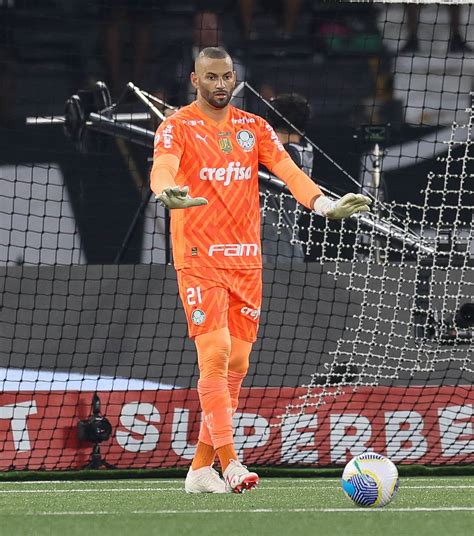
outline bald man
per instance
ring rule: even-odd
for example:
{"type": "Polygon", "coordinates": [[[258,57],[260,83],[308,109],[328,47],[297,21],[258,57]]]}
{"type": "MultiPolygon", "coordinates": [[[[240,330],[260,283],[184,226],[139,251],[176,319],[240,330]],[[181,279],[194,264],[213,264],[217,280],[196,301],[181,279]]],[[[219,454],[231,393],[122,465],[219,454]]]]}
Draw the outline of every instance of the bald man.
{"type": "Polygon", "coordinates": [[[262,273],[258,171],[259,162],[286,183],[297,201],[324,217],[340,219],[368,209],[369,199],[362,195],[348,194],[336,203],[324,196],[316,184],[295,165],[272,128],[263,118],[240,110],[229,104],[237,81],[232,59],[221,47],[207,47],[199,53],[190,80],[197,92],[196,100],[168,118],[160,125],[155,136],[154,161],[151,173],[151,187],[161,204],[170,209],[174,264],[176,269],[180,296],[186,315],[189,333],[196,345],[199,369],[198,391],[202,414],[202,421],[196,453],[186,479],[185,488],[188,493],[240,493],[258,486],[259,476],[241,464],[234,447],[232,417],[238,407],[240,388],[248,370],[250,353],[257,336],[262,296],[262,273]],[[217,454],[223,474],[223,481],[213,467],[217,454]]]}

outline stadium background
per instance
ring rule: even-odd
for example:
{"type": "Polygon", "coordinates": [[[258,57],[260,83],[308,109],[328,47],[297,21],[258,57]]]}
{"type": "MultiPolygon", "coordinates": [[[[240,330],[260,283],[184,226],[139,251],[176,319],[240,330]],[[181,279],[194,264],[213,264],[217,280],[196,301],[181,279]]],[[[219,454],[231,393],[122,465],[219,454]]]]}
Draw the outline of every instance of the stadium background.
{"type": "MultiPolygon", "coordinates": [[[[406,35],[406,7],[400,4],[302,2],[293,35],[281,34],[281,12],[273,2],[256,2],[253,34],[244,38],[238,2],[137,1],[132,3],[76,1],[1,2],[2,34],[0,49],[4,69],[0,73],[1,204],[0,221],[2,294],[0,368],[3,374],[1,440],[6,456],[1,468],[77,468],[87,462],[91,446],[76,441],[77,420],[88,416],[93,391],[100,391],[104,413],[114,421],[115,443],[102,445],[106,458],[121,467],[187,464],[199,421],[193,391],[197,375],[193,345],[186,337],[185,319],[177,297],[174,270],[166,264],[165,213],[153,205],[140,220],[119,262],[115,260],[139,205],[146,198],[150,151],[103,136],[91,135],[83,153],[66,137],[60,124],[26,124],[25,118],[62,115],[67,97],[98,80],[106,80],[115,99],[129,80],[179,106],[188,98],[187,76],[193,44],[214,45],[197,39],[219,39],[237,59],[239,75],[264,95],[294,91],[307,96],[314,111],[306,134],[353,176],[363,181],[366,146],[354,137],[360,125],[391,123],[384,174],[388,201],[421,205],[428,173],[443,171],[439,161],[453,121],[467,122],[474,66],[472,49],[474,38],[472,5],[461,6],[461,32],[467,43],[466,51],[449,51],[449,7],[434,4],[420,9],[419,53],[403,52],[406,35]],[[110,73],[111,54],[106,45],[117,31],[123,48],[118,79],[110,73]],[[137,35],[148,38],[138,58],[137,35]],[[143,59],[144,69],[133,79],[134,69],[143,59]],[[198,12],[215,13],[211,18],[195,16],[198,12]]],[[[327,453],[315,458],[305,429],[317,427],[312,415],[305,415],[286,453],[277,456],[263,439],[274,432],[259,409],[265,396],[279,399],[280,414],[317,372],[325,383],[333,353],[352,329],[360,328],[361,300],[344,278],[334,278],[334,271],[345,269],[330,260],[320,265],[318,247],[312,247],[301,265],[282,258],[266,270],[262,325],[245,386],[269,390],[246,391],[246,407],[241,416],[242,451],[252,463],[340,463],[346,458],[346,446],[333,457],[323,429],[315,445],[327,453]]],[[[404,350],[403,359],[418,365],[393,368],[394,363],[373,358],[381,388],[399,388],[388,401],[397,409],[411,411],[422,398],[422,391],[403,390],[423,386],[444,386],[430,401],[436,411],[449,401],[465,409],[472,394],[472,365],[468,347],[450,349],[448,359],[440,349],[435,369],[422,362],[415,342],[407,346],[401,338],[390,341],[397,361],[397,347],[404,350]]],[[[404,462],[472,461],[473,448],[467,427],[461,448],[444,459],[438,438],[429,436],[436,424],[425,414],[429,449],[412,450],[404,462]]],[[[382,291],[376,276],[369,278],[375,304],[390,321],[391,281],[403,280],[408,292],[414,287],[415,271],[394,266],[381,302],[376,295],[382,291]]],[[[339,193],[356,188],[324,158],[316,153],[313,175],[339,193]]],[[[245,91],[238,104],[263,115],[266,109],[254,94],[245,91]]],[[[463,278],[457,294],[469,296],[474,280],[471,272],[452,272],[454,280],[463,278]]],[[[386,443],[384,426],[376,423],[380,402],[370,420],[376,445],[386,443]]],[[[351,415],[361,413],[368,399],[338,400],[351,415]]],[[[366,442],[367,421],[346,421],[366,442]]],[[[129,98],[122,104],[125,111],[143,111],[129,98]]],[[[409,310],[401,311],[399,321],[408,324],[409,310]]],[[[358,385],[372,385],[362,374],[358,385]]],[[[443,271],[433,277],[443,286],[443,271]]],[[[447,305],[443,291],[437,299],[447,305]]]]}

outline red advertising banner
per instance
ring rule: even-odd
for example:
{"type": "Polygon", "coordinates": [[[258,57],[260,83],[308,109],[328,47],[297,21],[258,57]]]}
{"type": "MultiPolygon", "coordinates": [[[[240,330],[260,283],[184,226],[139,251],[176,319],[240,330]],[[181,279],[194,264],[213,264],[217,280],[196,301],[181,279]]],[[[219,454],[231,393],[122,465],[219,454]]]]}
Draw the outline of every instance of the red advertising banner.
{"type": "MultiPolygon", "coordinates": [[[[396,463],[426,463],[430,464],[465,463],[474,461],[474,386],[443,386],[439,387],[370,387],[345,390],[344,394],[325,394],[322,405],[305,407],[303,414],[295,410],[287,411],[288,406],[300,404],[306,389],[280,388],[251,388],[242,390],[241,402],[234,418],[236,446],[243,461],[248,464],[304,464],[314,466],[345,464],[352,456],[371,450],[387,455],[396,463]]],[[[200,424],[198,397],[194,389],[151,391],[117,391],[99,392],[102,413],[110,420],[113,428],[112,438],[101,444],[102,456],[118,468],[156,468],[188,465],[193,455],[200,424]]],[[[70,391],[4,393],[0,395],[0,469],[78,469],[88,463],[92,444],[77,439],[77,424],[80,419],[87,419],[91,411],[92,392],[70,391]]]]}

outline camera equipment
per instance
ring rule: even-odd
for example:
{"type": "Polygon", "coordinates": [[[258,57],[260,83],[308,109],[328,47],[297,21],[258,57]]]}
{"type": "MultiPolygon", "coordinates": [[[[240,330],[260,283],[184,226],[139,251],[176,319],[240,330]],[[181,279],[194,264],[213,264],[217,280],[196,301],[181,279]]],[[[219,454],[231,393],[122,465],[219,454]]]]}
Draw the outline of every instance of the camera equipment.
{"type": "Polygon", "coordinates": [[[361,125],[356,134],[356,138],[361,142],[365,144],[370,147],[376,144],[386,145],[389,140],[389,124],[383,124],[381,125],[361,125]]]}
{"type": "Polygon", "coordinates": [[[474,333],[474,303],[467,302],[462,305],[452,314],[447,315],[445,319],[441,319],[439,323],[434,325],[434,336],[438,338],[441,343],[449,345],[460,344],[469,344],[472,342],[474,333]]]}
{"type": "MultiPolygon", "coordinates": [[[[355,138],[364,154],[362,158],[363,164],[363,168],[361,176],[361,186],[360,193],[371,196],[375,201],[372,211],[377,220],[382,218],[381,208],[388,197],[384,180],[383,171],[383,160],[385,155],[384,148],[388,142],[389,138],[389,124],[383,124],[381,125],[361,125],[356,131],[355,138]]],[[[361,261],[366,257],[368,248],[370,247],[370,236],[367,234],[359,234],[359,250],[358,257],[361,261]]],[[[380,235],[375,240],[375,250],[377,262],[381,263],[384,259],[384,241],[380,235]]]]}
{"type": "Polygon", "coordinates": [[[459,328],[464,329],[470,328],[474,327],[474,303],[467,302],[460,307],[456,313],[455,318],[455,323],[459,328]]]}
{"type": "Polygon", "coordinates": [[[442,312],[434,310],[430,310],[424,313],[419,313],[420,318],[417,320],[424,320],[423,324],[415,325],[415,338],[420,338],[426,341],[430,340],[437,343],[445,345],[470,345],[474,338],[474,303],[468,302],[460,306],[454,313],[442,314],[442,312]]]}
{"type": "Polygon", "coordinates": [[[437,268],[445,269],[449,266],[462,267],[466,264],[469,253],[469,236],[463,235],[459,232],[455,233],[452,226],[440,226],[437,237],[433,243],[436,249],[436,258],[426,257],[422,260],[416,277],[414,327],[414,338],[445,345],[470,345],[474,339],[474,303],[467,302],[439,310],[431,302],[434,273],[437,268]]]}
{"type": "Polygon", "coordinates": [[[87,441],[94,444],[91,456],[89,462],[82,468],[97,469],[103,466],[109,469],[115,469],[115,466],[109,464],[106,460],[101,457],[100,447],[100,443],[108,440],[112,433],[112,427],[109,420],[104,416],[100,412],[101,405],[99,396],[95,392],[92,399],[92,414],[88,419],[79,421],[77,431],[79,441],[87,441]]]}

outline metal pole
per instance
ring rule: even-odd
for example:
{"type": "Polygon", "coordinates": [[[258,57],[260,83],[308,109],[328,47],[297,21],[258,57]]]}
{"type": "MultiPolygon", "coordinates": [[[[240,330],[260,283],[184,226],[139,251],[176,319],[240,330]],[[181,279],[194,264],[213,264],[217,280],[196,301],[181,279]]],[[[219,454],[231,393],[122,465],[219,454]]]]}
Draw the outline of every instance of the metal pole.
{"type": "Polygon", "coordinates": [[[166,119],[165,115],[151,102],[151,100],[146,97],[140,89],[131,82],[130,81],[127,85],[128,88],[133,91],[138,98],[162,121],[166,119]]]}
{"type": "MultiPolygon", "coordinates": [[[[381,174],[381,167],[383,156],[383,151],[381,151],[378,143],[376,143],[373,149],[372,170],[372,186],[374,191],[373,193],[375,200],[375,210],[374,214],[378,220],[380,217],[380,203],[386,200],[381,199],[381,189],[380,191],[382,177],[381,174]]],[[[375,261],[379,264],[385,260],[382,257],[381,241],[380,238],[376,238],[375,243],[375,261]]]]}
{"type": "Polygon", "coordinates": [[[119,264],[122,259],[127,248],[132,238],[137,226],[145,211],[151,196],[153,192],[149,189],[148,193],[144,197],[135,213],[131,223],[130,224],[127,232],[123,240],[119,250],[116,255],[114,259],[114,264],[119,264]]]}
{"type": "Polygon", "coordinates": [[[147,147],[153,146],[154,133],[151,131],[129,123],[118,122],[105,117],[98,113],[90,113],[85,123],[85,127],[100,133],[107,134],[118,137],[135,144],[147,147]]]}

